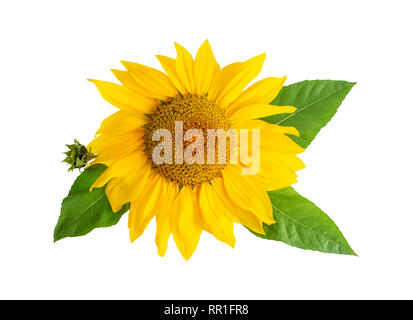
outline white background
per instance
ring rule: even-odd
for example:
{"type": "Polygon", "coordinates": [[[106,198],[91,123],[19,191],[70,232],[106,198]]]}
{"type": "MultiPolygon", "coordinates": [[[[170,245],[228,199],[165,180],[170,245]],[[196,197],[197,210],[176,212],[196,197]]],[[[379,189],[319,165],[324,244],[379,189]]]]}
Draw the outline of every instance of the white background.
{"type": "Polygon", "coordinates": [[[412,24],[412,1],[139,1],[5,1],[0,4],[1,49],[0,54],[1,141],[0,286],[0,298],[125,298],[148,299],[213,298],[217,299],[356,298],[412,298],[412,232],[413,228],[412,191],[412,69],[413,54],[411,38],[412,24]],[[180,255],[171,239],[166,258],[157,257],[154,240],[155,224],[151,223],[144,235],[133,244],[129,243],[126,214],[116,227],[96,230],[84,237],[68,239],[53,243],[53,230],[58,218],[61,203],[78,172],[69,173],[61,162],[65,146],[75,137],[85,144],[91,140],[101,121],[116,109],[103,100],[87,78],[114,80],[109,68],[121,68],[120,60],[130,60],[160,68],[154,54],[175,56],[173,42],[181,43],[194,54],[207,37],[221,66],[266,52],[267,59],[260,77],[288,75],[287,84],[307,79],[332,79],[358,82],[327,127],[323,129],[302,157],[308,167],[300,172],[296,189],[327,212],[338,225],[359,257],[343,256],[300,250],[281,243],[259,239],[240,226],[236,228],[237,245],[233,250],[204,232],[195,255],[187,263],[180,255]]]}

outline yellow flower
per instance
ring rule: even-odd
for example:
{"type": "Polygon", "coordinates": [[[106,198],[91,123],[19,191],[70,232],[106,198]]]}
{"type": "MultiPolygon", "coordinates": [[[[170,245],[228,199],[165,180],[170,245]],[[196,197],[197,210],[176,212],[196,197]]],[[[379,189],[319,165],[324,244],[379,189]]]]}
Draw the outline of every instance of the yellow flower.
{"type": "MultiPolygon", "coordinates": [[[[295,128],[272,125],[258,119],[269,115],[295,112],[295,107],[269,105],[283,86],[285,78],[266,78],[246,87],[260,73],[266,54],[259,55],[244,62],[233,63],[221,69],[213,54],[209,43],[205,40],[194,59],[186,49],[176,43],[177,59],[157,55],[165,73],[137,63],[121,61],[127,71],[111,70],[122,85],[104,81],[92,80],[104,98],[120,110],[103,121],[95,139],[87,146],[98,155],[93,163],[102,163],[109,167],[97,180],[91,188],[106,186],[106,194],[115,213],[126,203],[130,202],[129,220],[130,240],[134,241],[142,234],[152,218],[156,217],[156,241],[159,256],[165,254],[171,232],[179,250],[185,259],[189,259],[196,249],[202,230],[209,232],[219,239],[234,248],[233,222],[239,223],[263,235],[263,224],[275,224],[271,203],[266,191],[284,188],[296,182],[296,171],[305,167],[296,155],[304,150],[284,134],[299,135],[295,128]],[[260,168],[256,175],[242,175],[241,170],[248,166],[244,163],[208,164],[168,163],[158,164],[153,161],[152,154],[156,145],[151,136],[158,129],[174,130],[177,121],[182,121],[184,132],[191,128],[200,129],[204,133],[209,129],[260,129],[260,168]]],[[[174,155],[179,152],[173,148],[174,155]]]]}

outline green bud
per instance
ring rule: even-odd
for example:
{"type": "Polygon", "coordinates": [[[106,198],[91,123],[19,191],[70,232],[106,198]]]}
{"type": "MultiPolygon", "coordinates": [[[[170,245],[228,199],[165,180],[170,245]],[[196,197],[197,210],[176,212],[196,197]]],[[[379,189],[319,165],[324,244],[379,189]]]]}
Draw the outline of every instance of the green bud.
{"type": "Polygon", "coordinates": [[[85,167],[90,160],[94,159],[97,155],[92,153],[91,150],[87,150],[87,148],[83,145],[79,143],[75,138],[74,140],[74,144],[68,145],[70,144],[66,144],[69,150],[65,152],[63,152],[66,156],[66,158],[61,162],[64,162],[70,165],[68,171],[71,171],[77,168],[79,169],[85,167]]]}

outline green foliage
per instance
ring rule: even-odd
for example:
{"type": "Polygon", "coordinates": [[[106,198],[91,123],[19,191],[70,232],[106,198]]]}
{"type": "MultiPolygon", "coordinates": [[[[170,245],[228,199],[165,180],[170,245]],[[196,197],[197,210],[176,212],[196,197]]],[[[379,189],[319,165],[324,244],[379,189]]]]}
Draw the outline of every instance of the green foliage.
{"type": "Polygon", "coordinates": [[[54,242],[66,237],[73,237],[85,235],[96,228],[103,227],[108,227],[116,224],[124,213],[130,208],[128,203],[118,212],[113,212],[105,193],[105,187],[94,189],[90,193],[89,189],[98,177],[105,171],[106,167],[100,163],[87,169],[81,173],[75,181],[69,192],[68,196],[63,200],[61,210],[60,216],[54,231],[54,242]]]}
{"type": "Polygon", "coordinates": [[[267,117],[262,119],[270,123],[285,126],[293,126],[300,132],[300,137],[291,136],[291,138],[301,146],[305,148],[311,143],[322,127],[323,127],[329,122],[336,112],[343,100],[355,84],[354,82],[326,80],[306,80],[282,88],[279,94],[271,104],[283,106],[293,106],[298,109],[292,114],[281,114],[267,117]]]}
{"type": "Polygon", "coordinates": [[[324,212],[313,203],[300,195],[292,188],[288,187],[280,190],[268,192],[270,198],[272,203],[274,216],[276,223],[268,226],[264,225],[265,235],[255,234],[261,238],[280,241],[299,248],[337,254],[356,255],[347,242],[337,226],[324,212]]]}
{"type": "MultiPolygon", "coordinates": [[[[280,241],[299,248],[339,254],[356,255],[353,251],[336,225],[323,211],[310,201],[300,195],[290,187],[285,189],[268,192],[272,203],[274,216],[276,223],[269,226],[264,226],[265,236],[256,234],[257,236],[267,239],[280,241]]],[[[300,137],[290,136],[300,146],[307,148],[319,132],[332,118],[345,97],[355,84],[354,82],[325,80],[307,80],[284,87],[282,89],[272,104],[284,106],[290,105],[298,108],[293,114],[281,114],[263,118],[267,122],[283,126],[293,126],[299,131],[300,137]]]]}

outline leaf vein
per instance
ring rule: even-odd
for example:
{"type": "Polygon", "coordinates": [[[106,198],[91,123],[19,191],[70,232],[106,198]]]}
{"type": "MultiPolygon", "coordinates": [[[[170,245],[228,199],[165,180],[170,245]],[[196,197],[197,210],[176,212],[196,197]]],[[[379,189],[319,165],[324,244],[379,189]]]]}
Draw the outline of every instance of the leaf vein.
{"type": "Polygon", "coordinates": [[[289,216],[281,210],[272,204],[272,207],[276,210],[277,210],[284,216],[298,224],[314,232],[314,233],[319,235],[325,238],[326,236],[323,234],[306,225],[299,221],[289,216]]]}
{"type": "Polygon", "coordinates": [[[304,110],[305,110],[312,105],[313,105],[336,94],[342,90],[346,88],[346,86],[343,87],[331,93],[326,96],[320,98],[301,108],[297,110],[293,113],[282,119],[276,123],[278,125],[286,120],[304,110]]]}

